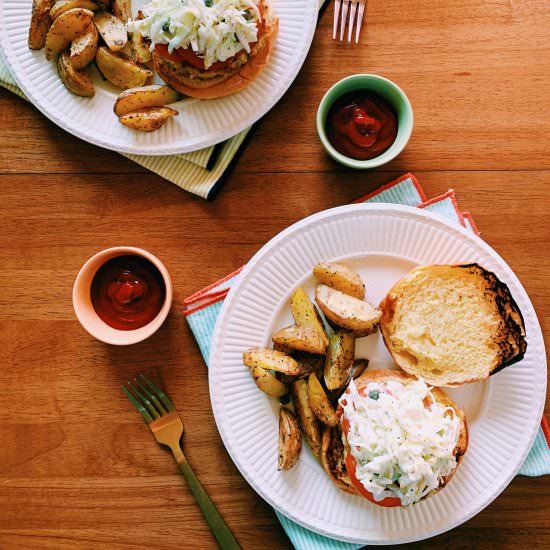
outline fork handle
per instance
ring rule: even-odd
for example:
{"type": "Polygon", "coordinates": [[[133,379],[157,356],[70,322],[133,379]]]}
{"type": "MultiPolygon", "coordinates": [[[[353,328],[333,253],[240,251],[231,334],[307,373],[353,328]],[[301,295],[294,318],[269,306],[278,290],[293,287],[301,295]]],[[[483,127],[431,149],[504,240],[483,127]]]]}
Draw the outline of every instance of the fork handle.
{"type": "Polygon", "coordinates": [[[187,460],[183,456],[183,460],[179,457],[178,464],[178,468],[186,480],[196,500],[218,543],[223,550],[240,550],[241,548],[228,527],[220,514],[199,481],[187,460]]]}

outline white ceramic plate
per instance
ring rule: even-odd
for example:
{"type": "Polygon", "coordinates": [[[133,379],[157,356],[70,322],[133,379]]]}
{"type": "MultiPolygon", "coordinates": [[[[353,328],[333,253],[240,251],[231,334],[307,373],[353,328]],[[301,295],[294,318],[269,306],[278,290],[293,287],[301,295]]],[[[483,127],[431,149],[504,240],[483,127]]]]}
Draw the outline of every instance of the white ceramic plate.
{"type": "MultiPolygon", "coordinates": [[[[113,105],[119,91],[101,78],[95,69],[91,70],[97,94],[92,98],[79,98],[68,91],[57,76],[55,63],[45,61],[44,51],[28,50],[27,41],[32,0],[0,0],[0,40],[6,61],[14,78],[36,107],[58,125],[79,138],[99,146],[121,152],[142,155],[165,155],[189,152],[221,142],[240,132],[255,122],[271,109],[286,91],[297,75],[304,61],[312,41],[318,14],[318,2],[313,0],[272,0],[279,19],[279,35],[269,63],[256,80],[243,91],[218,100],[202,101],[188,98],[173,105],[181,114],[172,119],[159,130],[151,133],[134,132],[120,124],[113,113],[113,105]]],[[[144,0],[133,0],[132,4],[134,13],[148,2],[144,0]]]]}
{"type": "MultiPolygon", "coordinates": [[[[228,451],[244,477],[265,500],[289,518],[318,533],[341,540],[363,544],[392,544],[420,540],[448,530],[466,521],[485,507],[507,486],[523,462],[534,440],[543,410],[546,388],[546,359],[541,330],[529,298],[515,275],[498,254],[479,238],[424,211],[408,207],[388,205],[350,205],[322,212],[301,221],[279,234],[258,252],[243,271],[223,307],[213,339],[209,373],[211,400],[218,428],[228,451]],[[434,496],[408,509],[382,508],[336,489],[308,449],[304,448],[297,466],[289,472],[277,472],[278,400],[268,397],[257,389],[247,368],[242,365],[242,351],[250,347],[269,345],[274,330],[292,323],[289,307],[290,294],[300,284],[312,295],[314,284],[310,271],[316,262],[339,259],[359,271],[365,281],[368,300],[377,304],[396,281],[417,265],[478,262],[507,283],[525,318],[528,343],[527,353],[522,361],[498,373],[487,382],[472,384],[448,392],[465,409],[470,424],[470,445],[461,465],[447,487],[434,496]]],[[[358,356],[369,357],[373,368],[393,366],[380,336],[376,334],[358,341],[358,356]]]]}

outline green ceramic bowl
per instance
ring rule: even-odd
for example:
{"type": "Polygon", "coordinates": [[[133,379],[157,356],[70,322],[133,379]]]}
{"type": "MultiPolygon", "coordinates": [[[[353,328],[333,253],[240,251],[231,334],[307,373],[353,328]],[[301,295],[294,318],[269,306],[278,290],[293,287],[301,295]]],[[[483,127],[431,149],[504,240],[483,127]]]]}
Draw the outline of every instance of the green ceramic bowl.
{"type": "Polygon", "coordinates": [[[393,82],[383,77],[372,74],[356,74],[345,78],[336,83],[326,92],[319,105],[316,122],[319,136],[323,145],[327,152],[333,159],[346,166],[358,169],[368,169],[380,166],[395,158],[403,150],[410,138],[413,127],[413,111],[409,100],[403,91],[393,82]],[[398,119],[398,128],[396,140],[385,152],[378,156],[367,160],[357,160],[346,156],[336,150],[331,144],[326,134],[326,120],[328,112],[335,101],[344,94],[356,90],[369,90],[377,93],[392,105],[396,112],[398,119]]]}

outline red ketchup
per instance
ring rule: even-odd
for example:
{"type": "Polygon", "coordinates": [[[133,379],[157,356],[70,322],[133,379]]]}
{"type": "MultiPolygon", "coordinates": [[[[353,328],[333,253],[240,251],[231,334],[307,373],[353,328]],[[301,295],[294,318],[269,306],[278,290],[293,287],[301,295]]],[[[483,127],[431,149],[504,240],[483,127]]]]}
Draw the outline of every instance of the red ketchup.
{"type": "Polygon", "coordinates": [[[140,328],[146,325],[158,315],[165,301],[166,289],[162,275],[155,265],[145,258],[133,255],[126,255],[113,258],[105,263],[94,276],[91,286],[91,299],[93,307],[100,318],[107,324],[113,328],[121,330],[132,330],[140,328]]]}
{"type": "Polygon", "coordinates": [[[387,101],[377,94],[371,91],[354,91],[340,97],[331,107],[327,117],[326,130],[328,139],[334,148],[345,156],[359,160],[371,159],[383,153],[394,143],[397,135],[397,116],[395,110],[387,101]]]}

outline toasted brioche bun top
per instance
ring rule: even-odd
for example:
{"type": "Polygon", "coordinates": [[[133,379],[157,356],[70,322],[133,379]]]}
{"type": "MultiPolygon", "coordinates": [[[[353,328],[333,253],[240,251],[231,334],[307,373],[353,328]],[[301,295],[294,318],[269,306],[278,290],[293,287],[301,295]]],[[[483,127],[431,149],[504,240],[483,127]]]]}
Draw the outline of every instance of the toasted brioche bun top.
{"type": "Polygon", "coordinates": [[[259,33],[257,42],[251,45],[251,50],[250,54],[243,50],[239,52],[228,66],[217,70],[202,70],[184,62],[175,62],[164,58],[154,51],[152,56],[155,70],[160,77],[170,86],[185,95],[200,99],[213,99],[223,97],[240,91],[249,85],[256,78],[266,65],[276,42],[279,21],[271,4],[270,0],[260,0],[264,25],[259,33]]]}
{"type": "MultiPolygon", "coordinates": [[[[342,437],[341,423],[334,428],[326,427],[323,434],[321,460],[323,467],[335,485],[340,489],[353,494],[361,494],[354,485],[346,468],[346,456],[350,452],[346,437],[342,437]]],[[[439,488],[426,496],[431,496],[447,484],[456,471],[468,446],[468,430],[466,418],[463,410],[455,404],[447,394],[439,388],[432,388],[432,394],[436,401],[446,407],[452,407],[460,421],[460,429],[454,453],[457,461],[457,466],[451,474],[442,479],[439,488]]],[[[372,382],[386,383],[390,381],[406,384],[416,381],[416,378],[401,371],[382,369],[384,370],[368,371],[364,372],[355,382],[358,392],[372,382]]],[[[343,413],[340,405],[338,412],[341,418],[343,413]]],[[[376,501],[369,499],[377,505],[376,501]]]]}
{"type": "Polygon", "coordinates": [[[485,379],[491,374],[522,359],[527,347],[523,317],[507,286],[492,273],[476,264],[464,265],[436,265],[416,268],[394,285],[380,305],[383,312],[380,327],[386,345],[397,365],[405,371],[437,386],[456,386],[485,379]]]}

